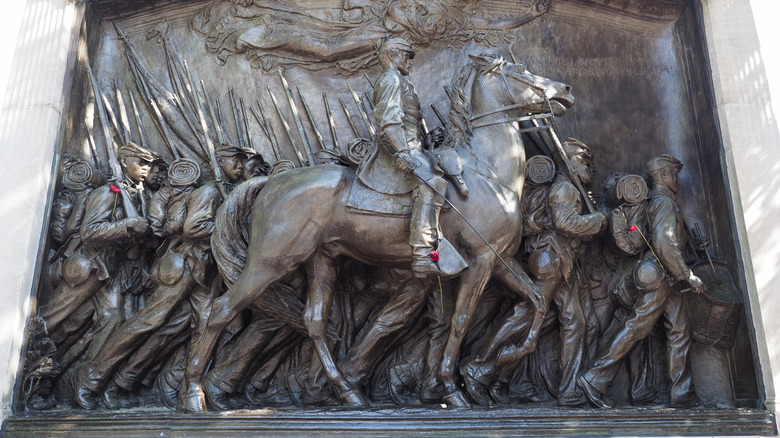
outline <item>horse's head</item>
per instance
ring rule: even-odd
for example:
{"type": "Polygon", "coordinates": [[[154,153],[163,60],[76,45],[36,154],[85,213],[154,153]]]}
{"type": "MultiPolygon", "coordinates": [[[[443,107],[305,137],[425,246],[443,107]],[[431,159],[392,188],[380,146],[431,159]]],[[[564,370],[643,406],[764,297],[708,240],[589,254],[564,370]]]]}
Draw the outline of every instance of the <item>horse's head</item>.
{"type": "MultiPolygon", "coordinates": [[[[521,64],[509,63],[496,54],[469,55],[475,66],[479,80],[475,79],[472,91],[472,104],[476,104],[478,100],[482,100],[486,105],[501,108],[514,107],[523,113],[539,113],[552,111],[557,116],[563,115],[575,102],[569,85],[536,75],[530,72],[521,64]]],[[[492,108],[480,108],[484,111],[492,108]]]]}

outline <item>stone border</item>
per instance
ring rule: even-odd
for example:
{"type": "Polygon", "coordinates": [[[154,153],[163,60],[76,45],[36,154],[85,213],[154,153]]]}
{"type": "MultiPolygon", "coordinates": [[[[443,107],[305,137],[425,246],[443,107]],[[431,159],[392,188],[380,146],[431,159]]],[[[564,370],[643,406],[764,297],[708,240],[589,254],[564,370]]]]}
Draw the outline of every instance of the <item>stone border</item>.
{"type": "Polygon", "coordinates": [[[734,409],[699,409],[689,410],[632,408],[615,410],[543,408],[450,410],[430,408],[409,409],[377,409],[358,411],[336,409],[299,411],[275,410],[235,411],[201,415],[181,415],[149,409],[96,414],[72,411],[54,414],[39,413],[35,416],[15,416],[7,421],[2,431],[7,437],[114,436],[132,437],[169,436],[203,437],[262,436],[331,436],[354,437],[375,436],[386,437],[409,436],[518,436],[629,435],[633,436],[692,435],[772,436],[776,434],[774,415],[766,411],[734,409]]]}

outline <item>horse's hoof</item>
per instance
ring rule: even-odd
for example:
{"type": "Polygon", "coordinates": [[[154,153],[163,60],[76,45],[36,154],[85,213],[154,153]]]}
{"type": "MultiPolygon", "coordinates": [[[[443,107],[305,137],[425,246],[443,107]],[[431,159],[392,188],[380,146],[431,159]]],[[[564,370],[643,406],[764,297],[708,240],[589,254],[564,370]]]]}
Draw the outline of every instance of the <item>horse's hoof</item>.
{"type": "Polygon", "coordinates": [[[366,397],[357,389],[347,389],[342,392],[340,397],[346,407],[361,409],[370,407],[370,403],[366,397]]]}
{"type": "Polygon", "coordinates": [[[461,409],[471,408],[471,405],[462,392],[457,390],[445,395],[442,400],[447,406],[448,408],[461,409]]]}
{"type": "Polygon", "coordinates": [[[199,384],[193,384],[191,385],[182,385],[184,390],[179,393],[176,411],[183,413],[204,413],[207,411],[204,393],[201,389],[199,384]]]}
{"type": "Polygon", "coordinates": [[[469,362],[461,366],[460,370],[467,391],[471,398],[479,404],[483,406],[488,406],[492,404],[492,401],[487,394],[487,382],[483,380],[486,376],[487,372],[479,365],[474,362],[469,362]]]}

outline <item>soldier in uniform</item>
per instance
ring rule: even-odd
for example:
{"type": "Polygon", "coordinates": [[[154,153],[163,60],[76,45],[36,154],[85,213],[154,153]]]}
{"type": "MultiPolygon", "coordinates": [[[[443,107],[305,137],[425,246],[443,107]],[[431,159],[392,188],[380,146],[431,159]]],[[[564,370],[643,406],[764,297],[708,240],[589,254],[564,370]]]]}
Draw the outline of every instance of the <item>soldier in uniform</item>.
{"type": "MultiPolygon", "coordinates": [[[[577,382],[593,405],[604,408],[609,407],[604,398],[621,365],[637,343],[647,337],[660,317],[664,315],[667,329],[669,375],[671,380],[670,395],[670,406],[680,408],[695,406],[699,400],[694,388],[688,357],[691,344],[691,329],[689,313],[678,284],[685,281],[694,293],[702,293],[706,286],[688,267],[683,257],[683,251],[686,240],[682,214],[678,205],[679,173],[683,165],[674,157],[664,154],[653,158],[647,163],[646,172],[653,184],[647,208],[647,221],[649,229],[646,234],[655,254],[648,249],[634,269],[633,278],[638,294],[631,315],[611,342],[590,368],[579,377],[577,382]]],[[[642,231],[632,227],[635,233],[642,231]]]]}
{"type": "MultiPolygon", "coordinates": [[[[529,270],[536,280],[537,285],[548,301],[554,302],[558,310],[562,344],[560,354],[561,380],[558,390],[558,401],[561,406],[577,406],[586,402],[582,395],[576,392],[576,379],[586,359],[587,321],[582,309],[578,283],[577,259],[585,248],[583,239],[597,234],[607,225],[604,213],[583,214],[583,196],[567,176],[559,170],[549,188],[546,208],[525,212],[530,217],[535,217],[541,231],[527,240],[526,247],[529,254],[529,270]]],[[[491,391],[500,396],[507,389],[509,376],[503,368],[518,361],[517,348],[511,341],[516,339],[518,334],[527,332],[533,318],[534,309],[524,302],[517,304],[504,322],[500,324],[475,359],[463,366],[462,373],[470,393],[484,404],[489,403],[478,389],[477,382],[488,387],[496,374],[501,375],[491,391]]],[[[568,139],[563,146],[573,170],[584,186],[589,184],[593,176],[592,154],[586,145],[574,139],[568,139]]]]}
{"type": "Polygon", "coordinates": [[[125,175],[120,181],[100,187],[91,192],[86,200],[80,233],[83,246],[64,263],[62,291],[55,293],[55,299],[44,307],[40,313],[50,331],[54,331],[77,309],[91,298],[96,297],[97,313],[95,323],[99,328],[94,333],[110,331],[121,321],[121,308],[118,297],[128,283],[132,283],[133,263],[126,263],[136,252],[135,247],[148,228],[148,220],[144,217],[129,217],[127,211],[141,211],[143,194],[137,189],[148,174],[153,157],[151,152],[132,143],[118,149],[117,155],[125,175]],[[126,198],[134,205],[130,206],[124,205],[126,198]],[[126,197],[120,196],[120,191],[125,191],[126,197]]]}
{"type": "Polygon", "coordinates": [[[443,194],[448,186],[441,170],[433,164],[423,147],[425,136],[423,131],[421,107],[416,93],[408,77],[414,52],[410,43],[400,38],[391,38],[381,45],[378,55],[383,71],[375,82],[373,97],[375,103],[374,114],[378,129],[378,146],[366,159],[357,174],[358,178],[369,187],[381,193],[395,195],[412,193],[413,201],[410,236],[413,259],[412,270],[419,277],[440,273],[437,263],[430,258],[431,252],[436,249],[439,237],[438,232],[439,214],[444,201],[436,192],[443,194]]]}
{"type": "MultiPolygon", "coordinates": [[[[210,250],[210,240],[217,208],[221,202],[221,197],[214,183],[207,183],[196,189],[200,176],[199,164],[185,157],[172,162],[167,181],[171,187],[168,201],[164,226],[157,232],[168,239],[164,245],[168,248],[155,267],[159,283],[144,308],[127,320],[113,335],[97,357],[80,367],[75,385],[76,399],[83,407],[89,410],[91,394],[109,386],[113,390],[103,393],[111,395],[103,398],[109,407],[117,406],[114,389],[115,383],[125,389],[132,389],[141,375],[133,369],[113,375],[124,360],[143,344],[132,363],[140,365],[154,360],[156,355],[165,345],[165,341],[157,338],[153,344],[143,342],[162,327],[164,333],[178,334],[163,329],[167,322],[185,299],[189,299],[194,319],[192,336],[197,336],[205,326],[213,297],[212,285],[209,279],[214,277],[214,265],[210,250]]],[[[224,175],[232,182],[238,182],[242,175],[241,155],[222,151],[218,154],[224,175]]],[[[177,318],[176,326],[181,325],[177,318]]]]}

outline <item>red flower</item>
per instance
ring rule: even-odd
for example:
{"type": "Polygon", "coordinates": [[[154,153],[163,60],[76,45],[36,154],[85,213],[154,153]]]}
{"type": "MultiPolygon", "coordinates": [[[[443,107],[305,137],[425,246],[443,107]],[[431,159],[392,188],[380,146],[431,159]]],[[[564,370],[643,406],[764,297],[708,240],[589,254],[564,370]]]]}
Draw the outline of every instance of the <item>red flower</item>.
{"type": "Polygon", "coordinates": [[[638,230],[638,227],[636,225],[632,225],[629,227],[629,231],[633,232],[638,230]]]}
{"type": "Polygon", "coordinates": [[[438,251],[434,250],[435,251],[431,251],[430,256],[433,261],[438,261],[439,259],[439,255],[438,251]]]}
{"type": "Polygon", "coordinates": [[[111,185],[110,187],[110,191],[118,194],[119,192],[120,194],[120,189],[116,186],[115,185],[111,185]]]}

